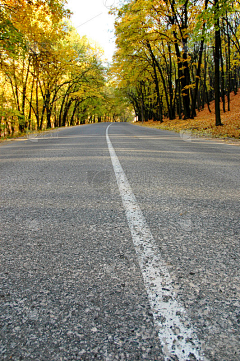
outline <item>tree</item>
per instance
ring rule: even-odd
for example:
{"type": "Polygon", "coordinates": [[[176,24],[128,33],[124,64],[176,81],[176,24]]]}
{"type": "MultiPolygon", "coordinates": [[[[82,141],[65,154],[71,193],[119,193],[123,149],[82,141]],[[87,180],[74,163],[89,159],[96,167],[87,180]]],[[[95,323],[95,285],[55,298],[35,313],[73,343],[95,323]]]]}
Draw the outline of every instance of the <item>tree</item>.
{"type": "Polygon", "coordinates": [[[69,13],[63,9],[63,1],[41,1],[29,2],[21,0],[13,2],[9,0],[7,4],[4,4],[5,20],[9,17],[9,22],[21,37],[22,41],[17,48],[11,49],[5,37],[2,46],[2,52],[0,72],[0,80],[3,84],[1,115],[2,126],[5,134],[18,130],[22,132],[26,130],[43,129],[58,126],[65,126],[80,122],[77,117],[82,118],[80,112],[85,103],[89,104],[102,96],[101,92],[105,82],[105,71],[101,59],[101,49],[90,43],[85,36],[81,38],[65,17],[69,13]],[[9,128],[10,119],[15,125],[9,128]]]}
{"type": "Polygon", "coordinates": [[[112,11],[116,16],[115,29],[117,49],[113,66],[112,68],[121,87],[126,83],[130,100],[138,113],[139,103],[142,109],[140,112],[146,117],[146,104],[152,95],[151,79],[155,86],[155,95],[156,101],[151,103],[152,112],[147,111],[148,114],[158,114],[157,118],[161,121],[161,112],[173,120],[178,112],[179,118],[195,118],[197,110],[215,98],[216,110],[216,125],[221,125],[219,103],[221,94],[224,110],[225,92],[225,86],[228,85],[228,100],[231,89],[236,91],[238,82],[238,66],[237,59],[233,60],[233,52],[230,48],[230,42],[234,49],[240,49],[239,42],[236,34],[239,28],[239,16],[236,11],[238,7],[237,3],[231,5],[229,0],[215,0],[215,5],[208,0],[195,1],[169,0],[160,1],[154,0],[140,0],[136,1],[130,1],[112,11]],[[226,57],[222,56],[224,49],[227,49],[226,57]],[[231,66],[234,70],[234,74],[231,80],[231,66]],[[212,48],[216,49],[212,56],[212,48]],[[226,82],[225,73],[229,77],[226,82]],[[226,41],[222,36],[225,32],[226,41]],[[215,64],[213,68],[211,60],[215,64]]]}
{"type": "Polygon", "coordinates": [[[220,78],[219,69],[220,51],[221,43],[219,21],[219,14],[218,16],[219,10],[219,0],[214,0],[214,7],[215,27],[214,25],[215,31],[215,49],[214,53],[215,73],[215,122],[216,126],[220,126],[222,125],[221,121],[220,112],[220,78]]]}

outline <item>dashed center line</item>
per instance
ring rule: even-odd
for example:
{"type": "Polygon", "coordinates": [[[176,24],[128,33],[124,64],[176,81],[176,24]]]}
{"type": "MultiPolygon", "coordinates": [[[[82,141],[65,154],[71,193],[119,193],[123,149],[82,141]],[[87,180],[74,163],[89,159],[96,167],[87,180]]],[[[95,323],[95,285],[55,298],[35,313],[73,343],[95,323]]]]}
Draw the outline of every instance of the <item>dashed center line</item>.
{"type": "Polygon", "coordinates": [[[174,360],[182,361],[186,361],[190,358],[199,361],[207,361],[203,355],[201,344],[188,318],[184,307],[176,300],[176,296],[173,289],[173,282],[166,266],[159,253],[159,249],[152,235],[125,174],[119,161],[111,142],[108,134],[108,130],[111,124],[106,128],[106,139],[119,190],[122,200],[133,241],[148,297],[153,314],[155,326],[157,330],[165,360],[166,361],[174,360]]]}

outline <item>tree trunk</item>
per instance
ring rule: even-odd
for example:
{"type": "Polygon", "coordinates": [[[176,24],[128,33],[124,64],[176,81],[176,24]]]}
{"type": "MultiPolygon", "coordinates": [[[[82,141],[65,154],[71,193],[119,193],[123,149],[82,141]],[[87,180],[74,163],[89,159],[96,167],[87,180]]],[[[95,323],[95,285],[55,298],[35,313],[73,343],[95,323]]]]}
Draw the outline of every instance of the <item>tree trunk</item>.
{"type": "Polygon", "coordinates": [[[162,124],[162,110],[160,96],[159,90],[159,86],[157,74],[155,61],[153,60],[154,77],[154,79],[157,95],[157,120],[159,120],[162,124]]]}
{"type": "Polygon", "coordinates": [[[228,111],[230,111],[230,94],[231,78],[230,61],[231,52],[230,47],[230,39],[228,23],[227,24],[227,44],[228,44],[226,52],[227,52],[226,55],[227,73],[227,89],[228,107],[228,111]]]}
{"type": "Polygon", "coordinates": [[[220,41],[220,53],[221,69],[221,95],[223,106],[223,111],[225,114],[225,90],[224,73],[224,67],[222,51],[222,45],[220,41]]]}
{"type": "Polygon", "coordinates": [[[180,79],[182,91],[183,101],[184,116],[185,120],[190,118],[190,98],[189,89],[187,88],[190,84],[190,80],[189,67],[187,57],[187,43],[185,39],[183,46],[184,50],[183,56],[182,58],[181,56],[178,44],[176,42],[175,44],[178,66],[178,78],[180,79]],[[183,58],[183,62],[181,59],[183,58]]]}
{"type": "Polygon", "coordinates": [[[215,10],[215,16],[216,20],[215,25],[215,49],[214,53],[215,73],[215,82],[214,86],[215,94],[215,124],[216,126],[220,126],[222,125],[221,121],[220,110],[220,83],[219,64],[219,60],[221,41],[220,35],[219,20],[218,14],[219,6],[219,0],[214,0],[215,10]]]}
{"type": "Polygon", "coordinates": [[[175,119],[175,110],[173,104],[173,91],[172,74],[172,63],[171,50],[171,46],[169,43],[168,45],[169,59],[168,63],[169,63],[168,80],[169,86],[170,104],[170,114],[169,119],[175,119]]]}
{"type": "MultiPolygon", "coordinates": [[[[191,111],[191,118],[194,118],[196,115],[196,100],[197,102],[199,84],[201,72],[202,57],[203,51],[204,42],[205,28],[205,24],[204,22],[202,33],[202,37],[200,47],[199,57],[197,70],[196,75],[196,85],[193,96],[191,111]]],[[[205,9],[207,8],[208,0],[205,0],[205,9]]],[[[198,103],[198,108],[199,106],[199,101],[198,103]]]]}
{"type": "Polygon", "coordinates": [[[153,53],[150,43],[148,41],[147,46],[149,50],[150,55],[152,59],[155,63],[160,74],[162,81],[167,104],[168,112],[169,119],[171,119],[171,114],[169,102],[168,95],[168,93],[165,80],[161,67],[154,54],[153,53]]]}

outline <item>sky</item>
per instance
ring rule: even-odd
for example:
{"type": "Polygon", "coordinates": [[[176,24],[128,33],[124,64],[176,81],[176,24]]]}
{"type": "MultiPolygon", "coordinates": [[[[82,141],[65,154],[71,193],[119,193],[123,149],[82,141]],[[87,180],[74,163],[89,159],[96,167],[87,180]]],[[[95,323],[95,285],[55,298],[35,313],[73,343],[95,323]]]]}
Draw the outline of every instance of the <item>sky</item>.
{"type": "Polygon", "coordinates": [[[77,30],[81,36],[85,35],[89,38],[97,42],[104,51],[104,56],[106,60],[110,62],[115,48],[114,37],[114,16],[108,14],[111,5],[115,5],[117,2],[117,0],[68,0],[67,8],[70,9],[73,14],[71,20],[73,25],[77,30]]]}

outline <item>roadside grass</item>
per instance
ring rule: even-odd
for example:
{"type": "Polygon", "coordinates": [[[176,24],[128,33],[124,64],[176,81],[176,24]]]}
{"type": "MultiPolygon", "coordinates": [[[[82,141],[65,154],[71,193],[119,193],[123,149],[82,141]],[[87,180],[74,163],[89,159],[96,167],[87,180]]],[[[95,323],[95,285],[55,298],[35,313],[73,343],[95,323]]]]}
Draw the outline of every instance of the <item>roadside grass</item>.
{"type": "MultiPolygon", "coordinates": [[[[142,122],[137,122],[133,124],[146,126],[159,129],[170,130],[178,132],[185,130],[191,131],[191,133],[201,136],[205,136],[215,138],[227,138],[240,139],[240,93],[235,94],[231,92],[230,99],[230,111],[226,111],[225,113],[221,110],[221,118],[223,126],[215,127],[215,113],[214,108],[215,106],[214,101],[210,103],[211,114],[208,109],[206,105],[203,110],[197,112],[197,117],[194,119],[182,120],[176,119],[174,120],[164,119],[163,123],[155,121],[142,122]]],[[[225,107],[227,108],[227,98],[225,107]]],[[[221,104],[221,108],[222,110],[222,102],[221,104]]]]}

